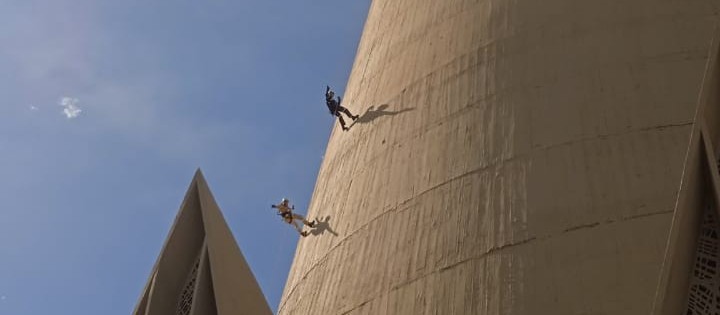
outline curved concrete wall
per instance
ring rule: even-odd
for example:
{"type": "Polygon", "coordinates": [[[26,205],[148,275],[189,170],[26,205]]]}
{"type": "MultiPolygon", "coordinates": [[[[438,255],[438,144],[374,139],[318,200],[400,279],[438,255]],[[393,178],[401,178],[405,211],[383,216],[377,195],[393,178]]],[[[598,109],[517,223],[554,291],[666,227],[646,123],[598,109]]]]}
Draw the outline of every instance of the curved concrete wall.
{"type": "Polygon", "coordinates": [[[699,91],[714,30],[714,1],[639,0],[635,1],[375,0],[372,4],[343,103],[363,116],[348,132],[333,130],[308,213],[310,217],[326,218],[338,235],[317,233],[300,241],[278,313],[284,314],[649,314],[658,281],[699,91]]]}

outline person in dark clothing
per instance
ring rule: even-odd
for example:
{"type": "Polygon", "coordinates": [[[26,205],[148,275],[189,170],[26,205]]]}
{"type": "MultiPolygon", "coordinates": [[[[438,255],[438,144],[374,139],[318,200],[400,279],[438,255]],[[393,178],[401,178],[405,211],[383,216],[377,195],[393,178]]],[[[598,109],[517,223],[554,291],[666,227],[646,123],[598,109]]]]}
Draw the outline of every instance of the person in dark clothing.
{"type": "Polygon", "coordinates": [[[327,85],[325,95],[326,99],[326,103],[331,114],[337,116],[341,124],[343,130],[346,131],[350,129],[347,127],[343,118],[340,114],[341,112],[343,113],[355,121],[359,118],[359,115],[354,115],[346,108],[340,105],[342,100],[338,95],[337,100],[334,97],[334,92],[327,85]]]}

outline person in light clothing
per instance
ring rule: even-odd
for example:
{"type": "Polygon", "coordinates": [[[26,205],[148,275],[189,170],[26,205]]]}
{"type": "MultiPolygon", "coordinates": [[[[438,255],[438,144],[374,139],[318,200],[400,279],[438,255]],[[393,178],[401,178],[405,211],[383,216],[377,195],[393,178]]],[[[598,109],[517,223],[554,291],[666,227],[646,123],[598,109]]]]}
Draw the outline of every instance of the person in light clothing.
{"type": "Polygon", "coordinates": [[[271,205],[271,208],[274,208],[278,210],[277,214],[281,216],[286,223],[293,225],[300,234],[300,235],[304,237],[308,235],[308,231],[303,231],[301,226],[295,220],[300,220],[306,225],[311,228],[316,224],[314,220],[311,222],[306,220],[301,214],[293,213],[294,207],[289,204],[289,200],[283,198],[279,204],[275,205],[271,205]]]}

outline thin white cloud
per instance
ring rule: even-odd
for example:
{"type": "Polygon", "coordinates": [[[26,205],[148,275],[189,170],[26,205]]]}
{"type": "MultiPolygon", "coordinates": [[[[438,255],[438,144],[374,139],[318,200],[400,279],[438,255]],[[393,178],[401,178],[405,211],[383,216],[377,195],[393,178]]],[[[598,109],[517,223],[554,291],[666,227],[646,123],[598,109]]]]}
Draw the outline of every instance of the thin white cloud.
{"type": "Polygon", "coordinates": [[[29,108],[31,109],[29,110],[35,111],[39,110],[39,108],[35,106],[31,105],[29,108]]]}
{"type": "Polygon", "coordinates": [[[80,101],[76,98],[68,97],[63,97],[60,101],[59,105],[63,107],[64,107],[63,112],[69,120],[78,117],[78,115],[83,111],[76,104],[80,101]]]}
{"type": "Polygon", "coordinates": [[[7,297],[4,295],[2,296],[0,296],[0,300],[6,300],[7,297]]]}

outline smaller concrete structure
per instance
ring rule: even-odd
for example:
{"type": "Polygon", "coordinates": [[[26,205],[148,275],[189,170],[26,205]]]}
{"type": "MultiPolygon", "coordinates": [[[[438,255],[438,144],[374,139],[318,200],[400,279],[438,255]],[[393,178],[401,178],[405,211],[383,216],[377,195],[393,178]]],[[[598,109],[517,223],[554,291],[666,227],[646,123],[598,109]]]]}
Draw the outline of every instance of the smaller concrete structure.
{"type": "Polygon", "coordinates": [[[268,315],[272,313],[258,285],[220,211],[199,169],[192,181],[176,218],[133,314],[138,315],[222,315],[229,314],[268,315]]]}

